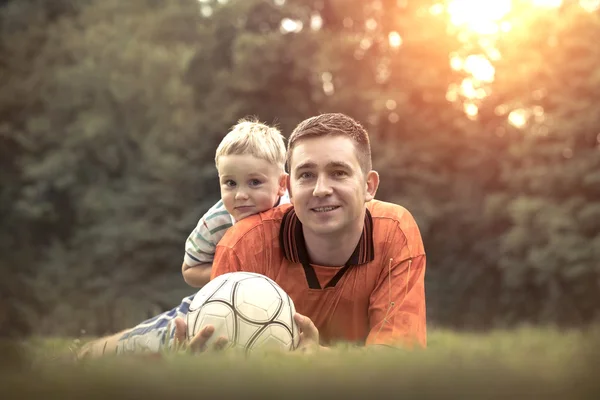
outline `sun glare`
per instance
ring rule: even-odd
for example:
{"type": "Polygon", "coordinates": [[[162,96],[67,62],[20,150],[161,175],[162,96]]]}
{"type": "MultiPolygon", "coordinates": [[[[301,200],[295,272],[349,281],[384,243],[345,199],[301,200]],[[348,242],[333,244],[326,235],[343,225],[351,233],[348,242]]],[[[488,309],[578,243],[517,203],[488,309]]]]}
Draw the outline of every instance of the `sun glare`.
{"type": "Polygon", "coordinates": [[[556,8],[561,6],[563,2],[563,0],[531,0],[531,1],[534,6],[548,8],[556,8]]]}
{"type": "Polygon", "coordinates": [[[390,46],[395,48],[400,47],[403,41],[402,38],[399,34],[399,33],[394,31],[389,33],[388,38],[390,46]]]}
{"type": "MultiPolygon", "coordinates": [[[[543,11],[558,8],[563,4],[563,0],[527,0],[523,2],[518,2],[511,0],[445,0],[437,3],[429,8],[429,12],[433,15],[441,15],[445,13],[450,22],[450,29],[464,45],[464,48],[449,55],[449,64],[454,71],[463,72],[465,76],[460,84],[456,83],[449,86],[446,95],[447,100],[452,102],[461,101],[465,114],[472,119],[476,119],[478,114],[481,103],[491,92],[491,85],[494,81],[496,72],[494,63],[503,57],[496,45],[501,36],[512,34],[513,19],[520,11],[529,12],[530,7],[543,11]],[[477,47],[481,48],[480,52],[469,50],[477,47]],[[525,6],[522,10],[519,5],[525,6]]],[[[531,116],[537,122],[544,119],[543,109],[536,112],[530,110],[518,109],[508,113],[507,119],[510,124],[518,128],[526,126],[531,116]]],[[[588,12],[594,11],[600,8],[600,0],[579,0],[579,5],[588,12]]]]}
{"type": "Polygon", "coordinates": [[[493,82],[495,73],[495,69],[487,58],[483,55],[469,55],[464,61],[463,68],[466,72],[470,73],[475,79],[484,82],[493,82]]]}
{"type": "Polygon", "coordinates": [[[589,12],[593,12],[599,9],[600,9],[600,0],[580,0],[579,5],[585,10],[589,12]]]}
{"type": "Polygon", "coordinates": [[[484,35],[496,34],[499,29],[499,23],[511,10],[512,4],[512,0],[496,0],[492,1],[472,0],[450,0],[447,5],[447,11],[449,15],[451,23],[457,27],[465,28],[477,34],[484,35]]]}
{"type": "Polygon", "coordinates": [[[528,114],[526,110],[522,109],[516,109],[518,110],[513,110],[508,116],[508,120],[510,124],[518,128],[522,128],[527,122],[528,118],[528,114]]]}

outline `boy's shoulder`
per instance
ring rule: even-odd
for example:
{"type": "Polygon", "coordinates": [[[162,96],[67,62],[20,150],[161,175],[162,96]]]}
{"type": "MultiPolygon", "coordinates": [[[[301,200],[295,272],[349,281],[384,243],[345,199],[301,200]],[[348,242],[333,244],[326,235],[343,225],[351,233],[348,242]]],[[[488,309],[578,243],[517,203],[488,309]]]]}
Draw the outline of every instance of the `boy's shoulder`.
{"type": "Polygon", "coordinates": [[[225,211],[226,211],[223,200],[221,199],[214,204],[214,205],[209,208],[209,209],[205,214],[205,216],[210,215],[216,212],[225,211]]]}
{"type": "Polygon", "coordinates": [[[270,209],[258,214],[247,217],[239,221],[229,229],[219,243],[219,246],[234,247],[242,240],[249,240],[258,239],[262,241],[264,238],[278,235],[284,214],[293,206],[288,203],[270,209]]]}
{"type": "Polygon", "coordinates": [[[222,200],[220,200],[212,206],[201,218],[198,225],[205,225],[206,227],[226,225],[232,225],[233,221],[232,217],[226,209],[222,200]]]}

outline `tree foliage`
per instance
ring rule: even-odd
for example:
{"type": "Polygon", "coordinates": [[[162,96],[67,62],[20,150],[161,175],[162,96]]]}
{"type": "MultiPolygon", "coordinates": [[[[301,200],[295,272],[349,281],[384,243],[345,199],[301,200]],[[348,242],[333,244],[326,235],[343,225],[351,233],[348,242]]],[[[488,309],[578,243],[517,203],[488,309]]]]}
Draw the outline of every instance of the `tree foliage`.
{"type": "Polygon", "coordinates": [[[262,121],[278,124],[286,136],[301,119],[323,112],[345,112],[362,122],[371,133],[374,163],[383,180],[377,198],[402,204],[412,211],[421,227],[428,256],[427,296],[430,322],[472,329],[529,322],[581,325],[599,319],[600,250],[600,109],[600,53],[593,39],[600,30],[600,16],[567,2],[562,9],[518,14],[512,19],[514,29],[495,43],[502,57],[494,61],[495,77],[479,107],[478,119],[465,116],[462,100],[448,101],[448,88],[459,84],[466,74],[451,67],[448,55],[480,52],[477,38],[460,37],[442,16],[427,11],[435,1],[270,1],[266,0],[194,1],[31,1],[9,2],[0,8],[0,75],[6,78],[0,96],[0,310],[1,334],[18,332],[76,334],[82,329],[95,334],[119,330],[172,305],[191,292],[180,277],[183,243],[200,216],[219,198],[213,154],[220,139],[239,118],[256,114],[262,121]],[[511,112],[519,113],[528,121],[518,129],[507,122],[511,112]],[[282,20],[290,20],[298,30],[282,29],[282,20]],[[399,45],[390,44],[391,33],[399,45]]]}

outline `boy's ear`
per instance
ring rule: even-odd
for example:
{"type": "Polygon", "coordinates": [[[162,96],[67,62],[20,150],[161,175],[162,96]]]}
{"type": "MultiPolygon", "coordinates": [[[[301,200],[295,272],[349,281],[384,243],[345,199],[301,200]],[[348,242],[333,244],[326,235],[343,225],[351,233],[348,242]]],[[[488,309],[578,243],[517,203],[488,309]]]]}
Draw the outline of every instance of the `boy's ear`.
{"type": "Polygon", "coordinates": [[[372,170],[367,174],[366,185],[365,201],[368,202],[374,199],[377,190],[379,185],[379,176],[377,172],[372,170]]]}
{"type": "Polygon", "coordinates": [[[287,173],[282,173],[279,179],[278,186],[279,184],[278,192],[278,196],[282,196],[284,195],[287,188],[288,183],[288,179],[289,177],[287,173]]]}

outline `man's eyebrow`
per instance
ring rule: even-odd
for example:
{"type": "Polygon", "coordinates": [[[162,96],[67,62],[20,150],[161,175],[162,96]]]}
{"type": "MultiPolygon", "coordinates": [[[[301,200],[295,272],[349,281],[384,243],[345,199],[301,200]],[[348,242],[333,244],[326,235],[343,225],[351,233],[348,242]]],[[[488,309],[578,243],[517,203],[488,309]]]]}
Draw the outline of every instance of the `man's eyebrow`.
{"type": "Polygon", "coordinates": [[[337,168],[352,169],[351,165],[348,163],[341,161],[334,161],[327,164],[327,167],[332,168],[337,168]]]}
{"type": "MultiPolygon", "coordinates": [[[[331,161],[325,166],[328,168],[337,168],[352,169],[352,167],[349,163],[342,161],[331,161]]],[[[309,168],[316,168],[316,163],[309,161],[301,163],[293,170],[297,170],[309,168]]]]}
{"type": "Polygon", "coordinates": [[[315,168],[316,166],[317,165],[313,162],[308,161],[306,162],[301,163],[294,168],[294,170],[296,170],[308,168],[315,168]]]}

